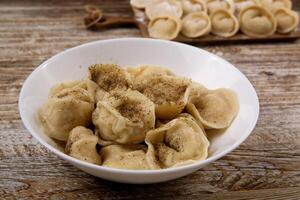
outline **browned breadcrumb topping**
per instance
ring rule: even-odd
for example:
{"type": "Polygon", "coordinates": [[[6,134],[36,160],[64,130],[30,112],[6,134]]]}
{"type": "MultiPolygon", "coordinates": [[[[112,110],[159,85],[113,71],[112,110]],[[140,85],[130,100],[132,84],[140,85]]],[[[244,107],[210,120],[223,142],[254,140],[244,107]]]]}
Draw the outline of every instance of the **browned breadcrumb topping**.
{"type": "Polygon", "coordinates": [[[126,76],[126,71],[118,66],[119,65],[109,64],[97,64],[89,67],[90,79],[95,82],[100,86],[100,88],[108,92],[114,89],[119,88],[125,89],[130,88],[131,84],[126,76]]]}
{"type": "Polygon", "coordinates": [[[158,75],[156,76],[150,77],[148,81],[139,83],[137,86],[137,89],[151,100],[157,104],[162,104],[168,102],[178,102],[183,97],[186,90],[190,83],[189,80],[181,78],[163,75],[164,76],[158,75]]]}

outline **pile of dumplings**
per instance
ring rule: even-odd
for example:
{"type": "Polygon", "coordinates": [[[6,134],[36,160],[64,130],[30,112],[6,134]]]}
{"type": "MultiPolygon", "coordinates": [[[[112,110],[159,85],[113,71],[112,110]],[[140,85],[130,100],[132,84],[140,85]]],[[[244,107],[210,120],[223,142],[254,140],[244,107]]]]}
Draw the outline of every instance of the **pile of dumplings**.
{"type": "Polygon", "coordinates": [[[148,30],[150,37],[171,40],[175,39],[179,33],[189,38],[198,38],[211,33],[217,36],[224,37],[231,37],[237,34],[239,30],[246,35],[251,37],[260,38],[268,37],[276,32],[282,34],[286,34],[292,32],[298,27],[299,19],[298,13],[292,10],[292,5],[291,0],[130,0],[131,6],[140,10],[144,10],[145,14],[149,21],[148,26],[148,30]]]}
{"type": "Polygon", "coordinates": [[[184,165],[206,159],[208,155],[209,141],[206,134],[206,129],[224,129],[230,126],[238,112],[239,108],[238,100],[234,91],[224,88],[209,90],[202,85],[184,77],[177,76],[166,68],[154,66],[143,66],[125,69],[113,64],[96,64],[89,67],[87,79],[63,82],[52,87],[46,102],[38,111],[38,118],[46,134],[56,140],[63,141],[65,145],[65,152],[72,157],[95,164],[120,169],[145,170],[169,168],[184,165]]]}

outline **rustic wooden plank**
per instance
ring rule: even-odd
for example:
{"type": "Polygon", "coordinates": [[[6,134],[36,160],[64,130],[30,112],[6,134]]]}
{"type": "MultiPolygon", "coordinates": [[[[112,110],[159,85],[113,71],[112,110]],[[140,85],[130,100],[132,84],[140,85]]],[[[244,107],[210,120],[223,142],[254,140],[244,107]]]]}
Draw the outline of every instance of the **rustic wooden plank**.
{"type": "MultiPolygon", "coordinates": [[[[18,1],[2,0],[0,4],[0,150],[0,199],[74,199],[78,198],[89,199],[128,199],[137,198],[168,199],[172,198],[185,199],[300,199],[300,133],[300,41],[293,42],[265,43],[247,43],[208,45],[197,45],[228,60],[238,67],[249,79],[255,87],[259,95],[261,107],[260,119],[252,135],[237,149],[223,158],[200,170],[186,177],[165,183],[150,185],[130,185],[114,183],[93,177],[77,169],[54,155],[39,144],[22,125],[18,111],[18,96],[22,85],[27,76],[42,62],[57,53],[68,48],[87,42],[109,38],[128,37],[140,37],[139,30],[132,28],[119,28],[95,32],[85,30],[81,20],[84,13],[82,9],[84,2],[78,0],[52,1],[18,1]]],[[[128,16],[132,15],[128,2],[120,0],[110,1],[96,1],[105,12],[123,14],[128,16]]],[[[294,0],[295,8],[300,10],[300,3],[294,0]]]]}

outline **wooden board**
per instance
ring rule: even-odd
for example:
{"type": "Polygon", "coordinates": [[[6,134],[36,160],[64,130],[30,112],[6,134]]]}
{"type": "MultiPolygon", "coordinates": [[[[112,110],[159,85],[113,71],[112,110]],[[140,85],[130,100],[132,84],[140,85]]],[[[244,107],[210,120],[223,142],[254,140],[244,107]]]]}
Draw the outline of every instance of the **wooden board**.
{"type": "MultiPolygon", "coordinates": [[[[281,200],[285,199],[294,200],[300,199],[300,52],[300,41],[271,43],[216,44],[212,45],[195,44],[195,45],[224,58],[232,63],[245,74],[254,86],[258,94],[260,102],[260,116],[256,128],[247,140],[234,151],[196,172],[180,179],[164,183],[148,185],[134,185],[113,183],[88,175],[50,152],[36,141],[25,128],[20,119],[18,108],[18,99],[20,90],[26,78],[38,65],[52,56],[68,48],[88,42],[105,39],[125,37],[141,37],[140,33],[137,28],[126,27],[96,31],[86,30],[82,22],[84,1],[78,0],[26,1],[20,0],[0,0],[0,7],[0,157],[0,199],[63,199],[193,199],[248,200],[252,199],[281,200]]],[[[90,3],[100,5],[105,13],[112,13],[131,17],[131,11],[128,1],[120,0],[101,1],[91,0],[90,3]]],[[[294,1],[294,8],[300,11],[300,1],[294,1]]]]}
{"type": "MultiPolygon", "coordinates": [[[[222,37],[213,35],[211,34],[201,37],[197,38],[188,38],[181,34],[179,34],[177,38],[174,39],[175,41],[187,43],[208,43],[229,42],[234,42],[245,41],[249,42],[270,41],[275,41],[294,40],[300,38],[300,28],[297,29],[297,30],[291,33],[287,34],[280,34],[276,33],[268,37],[264,38],[256,38],[250,37],[240,32],[238,32],[235,36],[227,38],[222,37]]],[[[148,21],[144,11],[140,9],[132,8],[134,15],[134,17],[137,22],[137,26],[140,30],[143,37],[149,38],[150,37],[148,32],[147,25],[148,21]]]]}

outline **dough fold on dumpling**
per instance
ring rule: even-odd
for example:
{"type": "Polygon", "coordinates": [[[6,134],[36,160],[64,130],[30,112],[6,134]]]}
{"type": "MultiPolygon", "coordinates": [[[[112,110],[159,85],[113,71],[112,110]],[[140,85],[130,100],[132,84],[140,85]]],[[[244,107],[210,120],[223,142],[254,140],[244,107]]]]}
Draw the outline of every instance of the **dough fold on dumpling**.
{"type": "Polygon", "coordinates": [[[148,77],[159,75],[169,75],[171,76],[175,74],[168,69],[163,67],[146,65],[142,65],[138,67],[130,67],[126,69],[133,78],[133,80],[138,82],[143,80],[147,78],[148,77]]]}
{"type": "Polygon", "coordinates": [[[180,31],[181,27],[181,23],[180,18],[175,17],[170,15],[162,15],[160,16],[155,17],[149,22],[148,26],[148,30],[149,34],[152,38],[156,38],[170,40],[175,39],[178,35],[180,31]]]}
{"type": "Polygon", "coordinates": [[[278,8],[274,13],[275,18],[277,22],[277,32],[285,34],[293,31],[298,27],[299,20],[299,16],[297,12],[284,8],[278,8]]]}
{"type": "Polygon", "coordinates": [[[277,24],[275,19],[272,13],[268,10],[263,7],[259,6],[249,6],[241,11],[239,15],[240,28],[243,33],[251,37],[267,37],[273,34],[276,30],[277,24]]]}
{"type": "Polygon", "coordinates": [[[180,19],[183,13],[182,7],[180,2],[176,0],[161,0],[159,1],[154,1],[148,4],[145,9],[145,12],[148,18],[151,20],[160,16],[172,16],[176,18],[180,19]]]}
{"type": "Polygon", "coordinates": [[[53,97],[54,96],[61,91],[68,88],[81,88],[87,90],[93,101],[95,101],[95,99],[96,91],[98,87],[96,83],[88,79],[84,80],[67,81],[60,83],[59,83],[52,87],[49,92],[49,98],[53,97]]]}
{"type": "Polygon", "coordinates": [[[273,12],[280,8],[285,8],[290,9],[292,8],[292,4],[291,0],[261,0],[261,4],[266,8],[272,11],[273,12]]]}
{"type": "Polygon", "coordinates": [[[117,65],[111,64],[96,64],[89,67],[89,79],[90,79],[96,83],[97,83],[98,87],[96,90],[96,98],[95,96],[96,102],[97,102],[102,99],[109,94],[109,92],[116,89],[121,90],[127,90],[127,89],[132,87],[132,81],[130,77],[130,76],[125,69],[123,69],[117,65]]]}
{"type": "Polygon", "coordinates": [[[79,126],[88,126],[91,121],[91,117],[94,107],[94,101],[89,92],[81,87],[74,87],[72,88],[65,88],[54,94],[47,101],[41,108],[38,113],[38,117],[41,123],[46,134],[55,139],[59,140],[66,141],[69,135],[69,133],[74,127],[79,126]]]}
{"type": "Polygon", "coordinates": [[[207,157],[208,153],[209,142],[201,128],[197,124],[196,122],[188,117],[183,116],[172,120],[168,123],[163,125],[157,129],[151,130],[147,133],[145,141],[148,146],[148,149],[146,157],[149,166],[153,169],[157,169],[174,167],[186,164],[192,163],[198,160],[203,160],[207,157]]]}
{"type": "Polygon", "coordinates": [[[108,167],[123,169],[138,170],[145,170],[150,169],[146,161],[146,153],[147,149],[146,146],[137,144],[138,145],[110,145],[102,148],[100,152],[101,157],[103,161],[102,165],[108,167]]]}
{"type": "Polygon", "coordinates": [[[77,126],[70,132],[68,140],[65,149],[66,153],[75,158],[91,163],[100,165],[101,163],[101,158],[97,151],[96,146],[98,141],[98,137],[97,136],[93,134],[93,131],[82,126],[77,126]]]}
{"type": "Polygon", "coordinates": [[[139,92],[134,90],[129,89],[125,91],[116,90],[111,92],[110,96],[105,98],[97,103],[97,107],[93,113],[93,122],[96,128],[96,131],[99,137],[99,144],[103,145],[107,145],[115,143],[124,144],[136,144],[141,142],[144,140],[146,132],[154,127],[155,123],[155,107],[153,103],[145,96],[139,92]]]}
{"type": "Polygon", "coordinates": [[[235,9],[236,9],[238,15],[239,12],[247,7],[255,5],[260,5],[260,0],[234,0],[235,9]]]}
{"type": "Polygon", "coordinates": [[[235,92],[229,89],[222,88],[215,90],[210,91],[205,95],[199,96],[191,99],[187,105],[187,111],[203,124],[204,127],[208,129],[221,129],[229,127],[233,120],[237,114],[239,109],[238,100],[235,92]]]}
{"type": "Polygon", "coordinates": [[[182,31],[181,29],[182,34],[186,36],[187,37],[194,38],[206,35],[211,31],[211,22],[208,15],[206,13],[202,12],[196,12],[186,15],[182,20],[182,31]]]}
{"type": "Polygon", "coordinates": [[[150,99],[155,105],[155,114],[158,119],[172,119],[180,114],[185,107],[187,103],[190,91],[190,85],[191,81],[185,78],[165,75],[159,76],[153,76],[148,78],[143,81],[139,82],[135,87],[139,91],[150,99]]]}
{"type": "Polygon", "coordinates": [[[234,5],[233,0],[208,0],[207,3],[207,9],[209,14],[210,12],[210,14],[216,11],[217,10],[221,9],[225,9],[231,12],[234,12],[234,7],[235,9],[234,5]]]}
{"type": "Polygon", "coordinates": [[[209,91],[208,89],[201,84],[196,82],[192,82],[190,86],[189,102],[192,98],[197,98],[201,96],[206,95],[209,91]]]}
{"type": "Polygon", "coordinates": [[[239,28],[239,23],[237,19],[232,13],[227,10],[223,9],[219,9],[212,13],[210,16],[212,27],[211,32],[215,35],[223,37],[229,37],[233,36],[238,32],[239,28]]]}
{"type": "Polygon", "coordinates": [[[181,4],[183,11],[184,15],[186,15],[190,13],[199,12],[205,12],[206,14],[207,10],[206,4],[204,0],[183,0],[182,2],[181,0],[181,4]]]}

